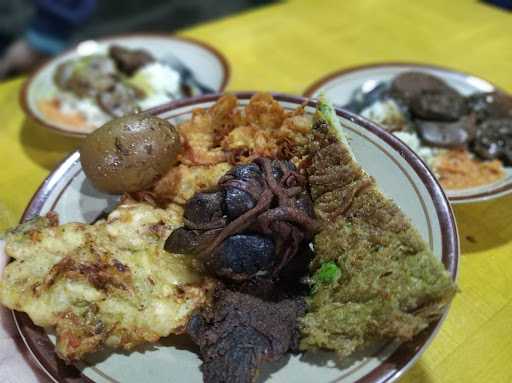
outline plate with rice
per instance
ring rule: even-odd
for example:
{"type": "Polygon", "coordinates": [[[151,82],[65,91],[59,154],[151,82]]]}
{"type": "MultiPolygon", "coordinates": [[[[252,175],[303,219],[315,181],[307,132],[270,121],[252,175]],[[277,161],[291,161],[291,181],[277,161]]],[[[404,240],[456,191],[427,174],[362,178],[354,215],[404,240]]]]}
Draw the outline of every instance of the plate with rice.
{"type": "Polygon", "coordinates": [[[317,97],[322,93],[338,105],[377,123],[384,129],[391,132],[417,153],[439,180],[451,203],[471,203],[496,198],[512,192],[512,97],[488,81],[476,76],[455,70],[432,65],[409,63],[384,63],[359,66],[332,73],[311,84],[303,94],[308,97],[317,97]]]}
{"type": "Polygon", "coordinates": [[[20,102],[26,114],[41,125],[63,134],[71,136],[85,136],[112,118],[144,110],[179,99],[203,94],[207,88],[212,92],[223,91],[230,76],[229,66],[224,56],[214,48],[204,43],[187,38],[161,34],[131,34],[97,40],[84,41],[46,63],[30,76],[25,83],[20,95],[20,102]],[[188,81],[175,65],[182,64],[192,72],[193,79],[198,81],[188,81]]]}

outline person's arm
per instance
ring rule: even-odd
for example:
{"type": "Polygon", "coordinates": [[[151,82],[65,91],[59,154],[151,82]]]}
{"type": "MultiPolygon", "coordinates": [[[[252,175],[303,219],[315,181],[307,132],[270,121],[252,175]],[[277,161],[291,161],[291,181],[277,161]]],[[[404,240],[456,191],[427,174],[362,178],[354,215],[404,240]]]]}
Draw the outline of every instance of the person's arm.
{"type": "Polygon", "coordinates": [[[85,22],[86,22],[96,7],[96,0],[35,0],[36,11],[34,18],[26,32],[25,37],[30,46],[41,53],[51,55],[58,53],[64,49],[68,44],[72,33],[85,22]]]}

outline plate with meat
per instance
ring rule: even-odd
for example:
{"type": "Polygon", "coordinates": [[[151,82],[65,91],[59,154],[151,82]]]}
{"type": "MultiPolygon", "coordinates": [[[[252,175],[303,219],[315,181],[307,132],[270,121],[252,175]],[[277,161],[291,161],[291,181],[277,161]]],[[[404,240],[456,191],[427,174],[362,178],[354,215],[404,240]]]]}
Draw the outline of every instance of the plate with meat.
{"type": "Polygon", "coordinates": [[[114,119],[86,137],[79,151],[72,153],[43,183],[24,212],[22,223],[5,234],[5,254],[11,258],[0,279],[0,303],[11,309],[23,340],[46,373],[55,382],[237,382],[381,382],[395,380],[418,359],[438,330],[456,293],[459,248],[454,216],[438,182],[420,159],[398,139],[363,118],[334,107],[326,100],[314,101],[281,94],[239,93],[210,95],[175,102],[141,113],[114,119]]]}
{"type": "Polygon", "coordinates": [[[512,192],[512,97],[489,82],[476,76],[438,66],[408,63],[386,63],[361,66],[335,72],[314,83],[303,93],[309,97],[317,97],[323,92],[338,105],[352,111],[377,123],[406,143],[422,158],[436,175],[452,203],[471,203],[499,197],[512,192]]]}
{"type": "Polygon", "coordinates": [[[112,118],[151,108],[172,101],[192,96],[223,91],[229,79],[229,66],[224,56],[214,48],[202,42],[186,38],[162,34],[132,34],[96,40],[83,41],[76,46],[46,63],[27,79],[20,95],[20,102],[26,114],[42,125],[64,134],[74,136],[85,136],[112,118]]]}

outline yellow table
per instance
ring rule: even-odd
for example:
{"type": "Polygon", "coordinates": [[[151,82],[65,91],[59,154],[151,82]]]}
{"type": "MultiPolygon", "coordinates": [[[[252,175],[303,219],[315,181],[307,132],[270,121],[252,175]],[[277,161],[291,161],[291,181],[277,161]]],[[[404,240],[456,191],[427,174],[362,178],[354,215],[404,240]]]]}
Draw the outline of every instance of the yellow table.
{"type": "MultiPolygon", "coordinates": [[[[494,82],[503,88],[512,91],[512,14],[469,0],[450,1],[442,0],[417,1],[381,0],[340,1],[336,0],[297,0],[260,9],[183,31],[183,35],[203,40],[215,46],[227,56],[232,66],[232,78],[227,90],[270,90],[299,94],[314,80],[335,69],[366,63],[388,61],[414,61],[434,63],[477,74],[494,82]]],[[[461,236],[462,255],[459,282],[461,291],[454,301],[447,320],[431,346],[414,367],[402,378],[402,382],[512,382],[512,336],[508,329],[512,319],[512,196],[481,204],[456,207],[455,212],[461,236]]],[[[16,102],[23,79],[0,84],[0,230],[16,223],[34,191],[47,174],[66,154],[77,146],[78,141],[58,136],[28,122],[16,102]]]]}

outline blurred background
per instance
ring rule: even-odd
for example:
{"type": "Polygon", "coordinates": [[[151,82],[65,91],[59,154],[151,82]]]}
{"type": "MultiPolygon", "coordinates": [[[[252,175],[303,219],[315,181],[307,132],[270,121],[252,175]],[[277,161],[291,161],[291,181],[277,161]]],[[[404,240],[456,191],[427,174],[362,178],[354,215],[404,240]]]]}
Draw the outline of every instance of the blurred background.
{"type": "Polygon", "coordinates": [[[77,41],[120,33],[158,31],[172,32],[178,29],[275,2],[275,0],[128,0],[121,1],[105,0],[0,0],[0,80],[17,75],[27,73],[49,57],[59,53],[77,41]]]}

